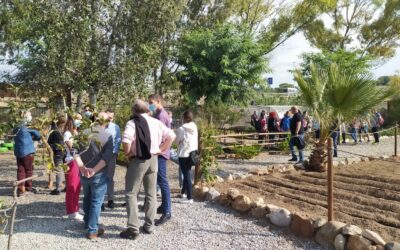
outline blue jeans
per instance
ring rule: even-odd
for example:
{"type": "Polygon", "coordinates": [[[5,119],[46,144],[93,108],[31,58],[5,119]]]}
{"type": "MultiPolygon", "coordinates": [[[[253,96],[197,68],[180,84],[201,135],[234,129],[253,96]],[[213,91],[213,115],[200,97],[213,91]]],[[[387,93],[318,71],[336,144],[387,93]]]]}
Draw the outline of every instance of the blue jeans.
{"type": "Polygon", "coordinates": [[[162,201],[161,206],[163,215],[170,215],[171,213],[171,200],[170,189],[167,176],[167,159],[162,156],[158,156],[158,164],[157,183],[161,190],[161,195],[162,201]]]}
{"type": "Polygon", "coordinates": [[[357,142],[357,129],[355,128],[351,128],[351,131],[350,131],[352,139],[355,141],[353,142],[357,142]]]}
{"type": "Polygon", "coordinates": [[[81,183],[83,187],[83,196],[84,194],[83,203],[83,209],[85,214],[84,217],[85,228],[88,233],[92,234],[97,233],[98,229],[98,221],[100,216],[101,210],[101,206],[104,200],[104,196],[107,190],[107,176],[106,171],[101,171],[89,179],[85,177],[81,176],[81,183]]]}
{"type": "MultiPolygon", "coordinates": [[[[291,151],[292,157],[292,158],[297,160],[297,158],[294,147],[295,147],[294,144],[294,140],[290,139],[289,142],[289,146],[291,151]]],[[[299,161],[304,161],[304,155],[303,150],[299,150],[301,149],[297,150],[299,151],[299,161]]],[[[298,134],[298,137],[304,139],[304,134],[300,134],[299,136],[298,134]]]]}
{"type": "Polygon", "coordinates": [[[333,147],[334,145],[333,153],[333,157],[337,157],[337,151],[338,137],[338,133],[339,132],[335,131],[331,133],[331,137],[333,140],[333,147]]]}
{"type": "Polygon", "coordinates": [[[179,174],[178,177],[179,183],[179,187],[182,187],[183,183],[183,174],[180,167],[179,158],[177,153],[175,149],[171,148],[170,153],[170,160],[176,164],[178,165],[179,174]]]}
{"type": "Polygon", "coordinates": [[[192,186],[191,171],[191,167],[192,167],[190,158],[189,157],[187,158],[179,158],[180,165],[180,169],[182,172],[184,177],[183,182],[182,191],[181,189],[181,194],[187,194],[187,199],[192,199],[192,186]]]}

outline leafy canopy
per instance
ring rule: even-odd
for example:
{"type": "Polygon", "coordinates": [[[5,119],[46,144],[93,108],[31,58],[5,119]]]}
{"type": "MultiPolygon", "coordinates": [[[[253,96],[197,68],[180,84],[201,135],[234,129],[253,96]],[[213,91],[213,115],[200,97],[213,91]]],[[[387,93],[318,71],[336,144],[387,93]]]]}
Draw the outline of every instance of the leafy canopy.
{"type": "Polygon", "coordinates": [[[306,76],[311,76],[311,67],[310,67],[312,63],[321,69],[328,71],[333,62],[334,63],[341,66],[340,67],[343,72],[351,74],[352,73],[367,73],[369,68],[371,67],[371,57],[367,56],[362,57],[358,52],[347,51],[343,49],[339,49],[338,51],[325,51],[317,53],[306,53],[302,55],[302,62],[300,66],[301,73],[306,76]]]}
{"type": "Polygon", "coordinates": [[[254,40],[250,34],[240,27],[230,24],[226,24],[213,29],[207,28],[192,30],[184,34],[177,45],[177,51],[176,55],[177,61],[183,68],[179,73],[183,92],[187,94],[192,102],[198,101],[200,98],[204,98],[208,101],[231,103],[243,103],[250,98],[249,93],[252,87],[265,85],[265,81],[262,77],[263,73],[267,72],[267,60],[262,54],[262,46],[254,40]]]}
{"type": "Polygon", "coordinates": [[[373,1],[371,0],[336,0],[334,5],[325,15],[321,15],[305,26],[305,35],[312,45],[320,49],[332,52],[342,49],[358,52],[362,55],[369,55],[375,58],[385,58],[394,56],[397,45],[397,41],[400,37],[400,1],[396,0],[373,1]]]}

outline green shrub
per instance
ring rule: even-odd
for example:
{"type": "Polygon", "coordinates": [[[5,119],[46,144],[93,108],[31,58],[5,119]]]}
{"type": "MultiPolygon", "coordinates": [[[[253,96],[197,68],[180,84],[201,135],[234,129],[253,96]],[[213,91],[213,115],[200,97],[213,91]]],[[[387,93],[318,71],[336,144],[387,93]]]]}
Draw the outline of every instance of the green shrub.
{"type": "Polygon", "coordinates": [[[259,155],[262,150],[263,147],[259,145],[254,145],[250,146],[237,146],[232,149],[232,151],[238,158],[243,159],[251,159],[258,155],[259,155]]]}
{"type": "Polygon", "coordinates": [[[277,143],[277,148],[279,151],[288,152],[290,149],[289,145],[290,137],[286,137],[288,138],[285,138],[285,140],[278,144],[277,143]]]}

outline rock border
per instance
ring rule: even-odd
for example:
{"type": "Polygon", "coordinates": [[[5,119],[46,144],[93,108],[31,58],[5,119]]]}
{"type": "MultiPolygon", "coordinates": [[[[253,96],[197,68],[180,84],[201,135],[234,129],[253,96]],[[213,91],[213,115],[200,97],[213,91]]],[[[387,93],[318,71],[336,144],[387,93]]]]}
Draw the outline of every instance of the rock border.
{"type": "MultiPolygon", "coordinates": [[[[215,202],[232,209],[242,214],[247,214],[257,219],[262,220],[266,219],[274,225],[280,227],[289,228],[296,236],[306,238],[314,238],[318,244],[328,247],[333,247],[337,250],[362,250],[366,249],[371,250],[400,250],[400,243],[394,242],[387,243],[378,233],[367,229],[362,229],[357,226],[336,221],[328,221],[323,218],[315,218],[303,213],[293,213],[286,209],[271,204],[267,204],[262,197],[252,200],[248,197],[240,193],[239,189],[229,188],[227,193],[221,193],[212,187],[194,185],[193,196],[202,201],[215,202]]],[[[227,179],[217,176],[215,182],[220,182],[244,179],[254,175],[260,176],[275,173],[285,173],[302,168],[295,165],[273,165],[263,169],[258,169],[252,170],[248,173],[240,173],[230,174],[227,179]]],[[[373,159],[367,158],[350,159],[346,158],[347,165],[364,161],[368,161],[373,159]]]]}

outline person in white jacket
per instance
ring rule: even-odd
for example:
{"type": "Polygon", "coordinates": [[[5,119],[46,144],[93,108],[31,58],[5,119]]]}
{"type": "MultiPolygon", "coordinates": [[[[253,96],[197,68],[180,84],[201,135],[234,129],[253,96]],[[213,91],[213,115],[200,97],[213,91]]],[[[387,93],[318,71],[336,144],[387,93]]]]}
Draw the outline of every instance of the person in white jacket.
{"type": "Polygon", "coordinates": [[[183,125],[176,130],[176,137],[175,141],[178,145],[178,149],[179,165],[184,177],[183,180],[183,184],[181,192],[183,198],[186,193],[187,200],[181,201],[184,203],[193,203],[192,195],[191,170],[193,163],[190,157],[191,153],[198,150],[198,130],[196,125],[193,121],[193,113],[189,111],[185,111],[183,115],[183,125]]]}

